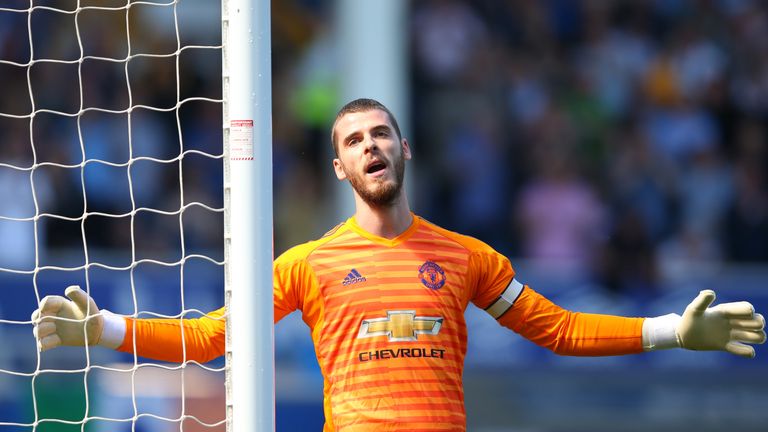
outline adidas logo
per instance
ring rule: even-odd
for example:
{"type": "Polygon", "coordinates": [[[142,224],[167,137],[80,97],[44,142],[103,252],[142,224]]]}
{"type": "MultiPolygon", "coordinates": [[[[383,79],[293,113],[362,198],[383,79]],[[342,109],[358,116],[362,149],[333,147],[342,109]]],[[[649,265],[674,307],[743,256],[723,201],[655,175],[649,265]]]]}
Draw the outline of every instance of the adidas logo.
{"type": "Polygon", "coordinates": [[[366,278],[361,275],[354,267],[344,279],[342,283],[343,286],[345,286],[361,282],[365,282],[366,278]]]}

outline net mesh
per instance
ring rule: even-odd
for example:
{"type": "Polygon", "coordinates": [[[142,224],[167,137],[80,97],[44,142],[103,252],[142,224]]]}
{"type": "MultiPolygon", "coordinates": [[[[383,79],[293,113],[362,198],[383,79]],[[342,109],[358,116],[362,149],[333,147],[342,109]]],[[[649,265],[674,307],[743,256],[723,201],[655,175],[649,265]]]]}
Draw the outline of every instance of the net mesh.
{"type": "Polygon", "coordinates": [[[45,295],[62,295],[66,286],[79,283],[103,308],[131,317],[194,318],[223,305],[223,250],[221,45],[220,4],[211,1],[5,0],[0,5],[0,181],[0,393],[0,430],[185,430],[225,430],[224,365],[216,362],[203,365],[189,360],[178,365],[157,363],[99,348],[64,347],[42,353],[37,352],[29,316],[45,295]]]}

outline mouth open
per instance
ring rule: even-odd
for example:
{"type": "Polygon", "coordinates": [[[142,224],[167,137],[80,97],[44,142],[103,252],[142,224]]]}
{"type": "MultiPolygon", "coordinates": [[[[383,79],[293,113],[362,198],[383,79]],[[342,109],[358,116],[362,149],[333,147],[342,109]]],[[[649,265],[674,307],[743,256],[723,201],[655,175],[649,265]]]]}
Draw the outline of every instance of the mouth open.
{"type": "Polygon", "coordinates": [[[366,170],[366,174],[379,175],[386,169],[386,164],[380,161],[375,161],[373,162],[367,166],[366,170]]]}

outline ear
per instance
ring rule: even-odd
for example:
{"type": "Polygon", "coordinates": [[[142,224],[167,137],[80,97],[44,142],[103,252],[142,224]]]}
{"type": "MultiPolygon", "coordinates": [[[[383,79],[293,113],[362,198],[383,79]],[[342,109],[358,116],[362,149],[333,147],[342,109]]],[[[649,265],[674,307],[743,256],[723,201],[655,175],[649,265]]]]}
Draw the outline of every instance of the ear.
{"type": "Polygon", "coordinates": [[[344,170],[343,164],[342,163],[339,158],[334,158],[333,161],[334,170],[338,180],[342,181],[347,179],[347,176],[344,170]]]}
{"type": "Polygon", "coordinates": [[[405,138],[404,137],[401,141],[401,145],[403,154],[405,160],[410,160],[412,157],[409,144],[405,138]]]}

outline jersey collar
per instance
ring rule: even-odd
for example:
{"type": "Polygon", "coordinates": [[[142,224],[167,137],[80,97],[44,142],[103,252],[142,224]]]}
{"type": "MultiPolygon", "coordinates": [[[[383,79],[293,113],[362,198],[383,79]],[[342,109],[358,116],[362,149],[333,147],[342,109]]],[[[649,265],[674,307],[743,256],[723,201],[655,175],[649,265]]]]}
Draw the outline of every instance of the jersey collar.
{"type": "Polygon", "coordinates": [[[409,239],[416,231],[420,225],[421,219],[411,212],[412,218],[412,223],[406,230],[395,238],[389,239],[372,234],[368,232],[359,226],[354,216],[350,217],[345,224],[353,231],[359,235],[377,244],[388,247],[395,247],[409,239]]]}

